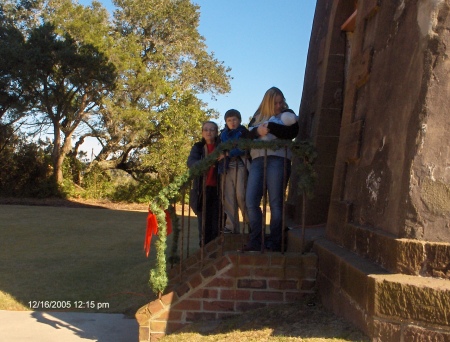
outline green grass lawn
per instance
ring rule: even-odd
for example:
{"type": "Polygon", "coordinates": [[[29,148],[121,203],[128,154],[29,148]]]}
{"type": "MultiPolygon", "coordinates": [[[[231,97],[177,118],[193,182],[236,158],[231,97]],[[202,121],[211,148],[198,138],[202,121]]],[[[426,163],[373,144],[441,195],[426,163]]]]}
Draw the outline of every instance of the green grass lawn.
{"type": "MultiPolygon", "coordinates": [[[[156,249],[152,246],[149,258],[145,257],[143,246],[147,213],[143,211],[134,211],[88,208],[78,208],[25,205],[0,205],[0,310],[15,310],[54,311],[43,308],[30,308],[30,303],[41,307],[43,302],[71,303],[71,311],[85,312],[124,313],[132,318],[138,308],[152,301],[155,297],[148,285],[149,271],[154,265],[156,249]],[[91,309],[74,307],[87,302],[95,308],[91,309]]],[[[315,307],[306,306],[306,302],[283,305],[248,312],[238,317],[218,322],[199,322],[178,333],[165,337],[163,341],[303,341],[307,342],[328,341],[368,341],[366,336],[341,319],[328,312],[316,301],[315,307]]],[[[191,221],[191,252],[198,248],[198,236],[195,216],[191,221]]],[[[170,250],[171,236],[168,240],[170,250]]]]}
{"type": "MultiPolygon", "coordinates": [[[[155,298],[148,284],[150,269],[154,266],[155,248],[151,249],[150,256],[146,259],[143,248],[147,212],[101,209],[11,205],[0,205],[0,310],[30,310],[30,303],[39,309],[44,305],[38,301],[65,301],[71,303],[71,310],[123,313],[134,315],[137,309],[155,298]],[[80,309],[80,303],[89,302],[87,306],[95,306],[95,310],[80,309]]],[[[56,302],[60,306],[67,305],[56,302]]],[[[169,236],[168,243],[172,242],[169,236]]]]}

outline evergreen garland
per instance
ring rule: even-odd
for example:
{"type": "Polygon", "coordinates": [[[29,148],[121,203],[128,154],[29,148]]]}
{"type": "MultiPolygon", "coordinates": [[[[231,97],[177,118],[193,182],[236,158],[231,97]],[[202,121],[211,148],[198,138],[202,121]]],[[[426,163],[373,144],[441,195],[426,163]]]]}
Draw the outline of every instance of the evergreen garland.
{"type": "Polygon", "coordinates": [[[164,210],[169,208],[172,218],[173,244],[171,250],[170,260],[173,264],[179,260],[178,253],[179,223],[174,208],[170,204],[179,194],[182,188],[186,186],[192,179],[203,174],[216,162],[220,154],[235,148],[239,148],[243,150],[258,149],[270,149],[274,150],[286,147],[290,149],[295,157],[299,158],[300,162],[292,166],[292,172],[295,172],[299,177],[298,182],[298,192],[305,193],[308,197],[312,196],[315,183],[317,176],[312,166],[317,156],[316,148],[310,143],[306,141],[296,142],[288,140],[257,141],[246,139],[239,139],[222,143],[209,155],[183,174],[177,177],[173,182],[163,189],[160,192],[149,204],[149,210],[156,215],[158,226],[158,238],[155,244],[156,251],[156,267],[150,271],[150,275],[149,284],[155,294],[161,295],[167,286],[168,280],[166,269],[167,230],[165,214],[164,210]]]}

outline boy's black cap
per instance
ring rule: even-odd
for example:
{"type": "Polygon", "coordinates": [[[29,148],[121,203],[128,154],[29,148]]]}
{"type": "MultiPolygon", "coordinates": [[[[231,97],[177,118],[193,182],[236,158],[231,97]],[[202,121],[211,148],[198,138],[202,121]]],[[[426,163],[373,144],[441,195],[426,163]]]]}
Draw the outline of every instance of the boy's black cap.
{"type": "Polygon", "coordinates": [[[238,110],[234,109],[230,109],[225,113],[224,120],[226,121],[227,118],[232,117],[237,117],[241,122],[241,114],[238,110]]]}

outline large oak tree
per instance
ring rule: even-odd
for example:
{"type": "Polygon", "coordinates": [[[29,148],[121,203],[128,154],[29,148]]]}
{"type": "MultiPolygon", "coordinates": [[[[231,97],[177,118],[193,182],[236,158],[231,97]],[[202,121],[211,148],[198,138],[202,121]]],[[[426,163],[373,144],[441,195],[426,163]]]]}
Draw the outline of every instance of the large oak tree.
{"type": "Polygon", "coordinates": [[[30,52],[29,59],[39,70],[34,77],[33,100],[26,102],[32,104],[28,119],[41,126],[50,126],[53,134],[53,156],[56,179],[60,182],[62,178],[60,166],[65,155],[70,152],[75,154],[87,137],[95,137],[101,146],[101,152],[96,156],[97,164],[104,168],[123,169],[136,179],[143,180],[150,175],[159,177],[161,184],[165,184],[185,169],[185,159],[192,141],[199,136],[200,123],[216,115],[199,98],[200,94],[209,93],[212,97],[230,91],[228,68],[207,51],[205,40],[198,32],[200,8],[187,0],[114,0],[116,10],[111,18],[100,3],[94,1],[91,6],[85,7],[69,0],[7,0],[8,5],[16,11],[9,10],[9,17],[24,34],[25,45],[30,52]],[[29,13],[33,13],[33,20],[25,20],[29,13]]]}

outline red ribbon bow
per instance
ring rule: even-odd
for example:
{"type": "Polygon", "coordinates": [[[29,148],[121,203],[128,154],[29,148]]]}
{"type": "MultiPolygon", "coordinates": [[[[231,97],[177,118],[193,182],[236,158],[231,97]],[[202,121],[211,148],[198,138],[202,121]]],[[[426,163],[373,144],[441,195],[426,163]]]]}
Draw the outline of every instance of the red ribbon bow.
{"type": "MultiPolygon", "coordinates": [[[[147,258],[149,254],[152,236],[158,234],[158,227],[157,222],[156,215],[150,211],[149,212],[147,218],[147,222],[146,233],[144,243],[144,248],[146,255],[147,258]]],[[[167,227],[167,235],[171,234],[172,232],[172,224],[170,216],[170,214],[167,209],[166,211],[165,209],[165,216],[167,227]]]]}

